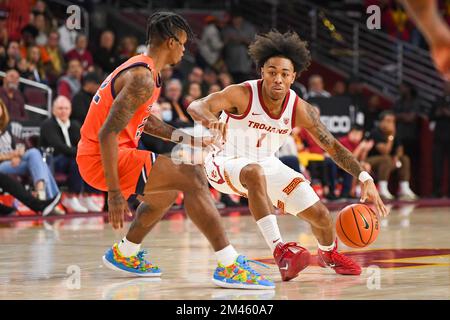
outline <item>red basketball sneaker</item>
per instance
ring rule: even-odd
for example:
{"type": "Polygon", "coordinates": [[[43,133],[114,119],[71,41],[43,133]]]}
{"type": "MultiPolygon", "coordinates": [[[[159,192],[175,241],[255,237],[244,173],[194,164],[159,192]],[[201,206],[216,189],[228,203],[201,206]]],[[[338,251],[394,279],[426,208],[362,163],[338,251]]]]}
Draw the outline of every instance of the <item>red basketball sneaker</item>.
{"type": "Polygon", "coordinates": [[[323,251],[318,248],[318,262],[319,266],[324,267],[322,268],[331,267],[337,274],[346,275],[361,275],[361,267],[354,261],[350,258],[342,254],[337,251],[337,240],[336,240],[334,249],[331,251],[323,251]]]}
{"type": "Polygon", "coordinates": [[[309,265],[310,261],[310,254],[308,250],[300,246],[296,242],[282,243],[280,242],[276,247],[274,251],[274,257],[277,264],[279,268],[283,281],[288,281],[295,278],[301,271],[309,265]]]}

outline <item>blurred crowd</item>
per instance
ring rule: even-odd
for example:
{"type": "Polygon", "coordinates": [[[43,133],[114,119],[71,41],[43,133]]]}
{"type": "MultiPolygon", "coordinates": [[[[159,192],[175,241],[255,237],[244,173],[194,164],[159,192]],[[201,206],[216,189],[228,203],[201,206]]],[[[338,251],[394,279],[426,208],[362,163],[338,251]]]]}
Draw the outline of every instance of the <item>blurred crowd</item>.
{"type": "MultiPolygon", "coordinates": [[[[371,5],[378,5],[381,10],[381,28],[392,37],[411,43],[416,46],[427,49],[427,44],[423,36],[412,20],[407,14],[399,1],[393,0],[365,0],[365,6],[366,8],[371,5]]],[[[438,0],[438,4],[439,10],[445,21],[450,25],[450,0],[438,0]]]]}
{"type": "MultiPolygon", "coordinates": [[[[36,212],[63,214],[67,212],[97,212],[103,209],[102,193],[83,182],[78,170],[75,159],[77,144],[80,138],[80,129],[86,116],[92,98],[104,78],[120,64],[136,54],[144,52],[145,48],[134,35],[126,35],[119,38],[113,29],[99,30],[97,37],[70,30],[54,16],[45,1],[36,1],[27,11],[17,2],[8,2],[10,7],[0,6],[0,70],[6,73],[0,91],[0,174],[12,175],[22,182],[18,185],[10,183],[0,187],[3,191],[14,195],[36,212]],[[31,100],[19,78],[31,80],[50,86],[55,92],[51,118],[38,122],[41,129],[38,141],[24,141],[15,132],[15,124],[26,124],[30,119],[24,105],[31,100]],[[12,15],[25,10],[27,19],[21,19],[21,24],[12,23],[12,15]],[[23,185],[30,185],[30,190],[24,190],[23,185]]],[[[411,187],[411,173],[419,169],[417,162],[419,127],[419,119],[426,118],[435,121],[434,149],[434,196],[442,197],[442,178],[446,147],[450,142],[450,85],[446,89],[446,95],[428,112],[422,110],[415,89],[405,84],[399,87],[399,99],[390,110],[385,110],[378,95],[367,96],[363,94],[361,81],[355,78],[336,81],[328,92],[325,88],[323,75],[315,74],[295,82],[292,88],[299,96],[308,101],[319,98],[348,97],[362,118],[355,117],[348,132],[338,138],[377,179],[381,194],[386,199],[394,199],[397,188],[399,198],[407,200],[418,199],[411,187]],[[398,188],[389,185],[394,172],[398,181],[398,188]]],[[[206,16],[193,56],[195,63],[189,66],[165,67],[161,73],[163,84],[160,100],[152,108],[153,114],[172,126],[179,128],[192,128],[195,124],[185,109],[194,100],[218,91],[229,85],[257,77],[254,66],[247,53],[247,48],[257,32],[256,28],[237,11],[225,16],[206,16]]],[[[304,130],[296,129],[287,145],[277,154],[288,166],[305,174],[329,201],[353,199],[359,195],[357,183],[351,176],[339,169],[304,130]]],[[[371,1],[386,4],[383,16],[389,33],[408,41],[415,37],[409,23],[396,6],[388,1],[371,1]]],[[[144,134],[139,146],[160,154],[170,153],[174,145],[144,134]]],[[[218,207],[243,205],[247,200],[214,193],[218,207]]],[[[15,207],[0,206],[0,214],[15,214],[15,207]]],[[[177,205],[182,206],[181,196],[177,205]]]]}

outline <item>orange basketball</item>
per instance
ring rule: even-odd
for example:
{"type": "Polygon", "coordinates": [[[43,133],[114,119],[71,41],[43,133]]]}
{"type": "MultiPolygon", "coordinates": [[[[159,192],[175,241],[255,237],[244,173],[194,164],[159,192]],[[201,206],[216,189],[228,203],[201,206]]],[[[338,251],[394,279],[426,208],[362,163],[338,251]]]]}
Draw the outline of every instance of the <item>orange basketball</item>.
{"type": "Polygon", "coordinates": [[[380,229],[378,218],[375,212],[367,206],[363,204],[354,204],[345,207],[338,214],[336,222],[336,230],[339,238],[346,246],[357,248],[365,247],[372,243],[377,237],[380,229]]]}

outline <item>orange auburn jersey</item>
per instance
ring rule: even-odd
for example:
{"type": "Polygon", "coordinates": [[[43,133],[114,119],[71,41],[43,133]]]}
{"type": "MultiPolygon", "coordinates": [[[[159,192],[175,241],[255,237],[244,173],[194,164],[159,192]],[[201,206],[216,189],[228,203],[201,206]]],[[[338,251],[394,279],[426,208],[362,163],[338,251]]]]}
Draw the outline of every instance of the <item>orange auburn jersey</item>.
{"type": "MultiPolygon", "coordinates": [[[[146,67],[150,70],[154,70],[154,64],[152,59],[144,54],[140,54],[129,59],[114,70],[103,82],[93,98],[90,105],[89,110],[81,130],[81,138],[78,147],[78,155],[100,155],[100,144],[98,136],[100,130],[107,118],[116,95],[114,91],[114,80],[124,71],[134,67],[142,66],[146,67]]],[[[150,112],[152,105],[159,97],[161,89],[159,75],[153,72],[155,85],[152,96],[138,108],[124,130],[121,131],[118,136],[118,142],[119,148],[137,148],[139,140],[150,112]]]]}

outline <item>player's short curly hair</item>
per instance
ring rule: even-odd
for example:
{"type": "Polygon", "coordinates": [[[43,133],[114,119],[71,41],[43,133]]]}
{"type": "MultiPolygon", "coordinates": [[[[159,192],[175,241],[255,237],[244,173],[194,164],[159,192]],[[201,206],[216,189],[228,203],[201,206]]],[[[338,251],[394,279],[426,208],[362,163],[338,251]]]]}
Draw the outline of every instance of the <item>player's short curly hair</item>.
{"type": "Polygon", "coordinates": [[[179,31],[185,31],[189,40],[195,39],[195,35],[186,20],[182,16],[172,12],[162,12],[157,12],[151,15],[147,23],[147,45],[151,43],[158,45],[163,41],[169,38],[173,38],[179,41],[179,40],[176,34],[179,31]]]}
{"type": "Polygon", "coordinates": [[[279,56],[291,60],[294,67],[294,71],[299,75],[303,71],[310,65],[311,59],[310,53],[307,47],[307,41],[302,41],[297,33],[293,31],[289,31],[285,33],[281,33],[276,30],[271,30],[270,32],[256,36],[254,42],[251,43],[249,47],[249,54],[254,61],[259,71],[268,59],[279,56]]]}

